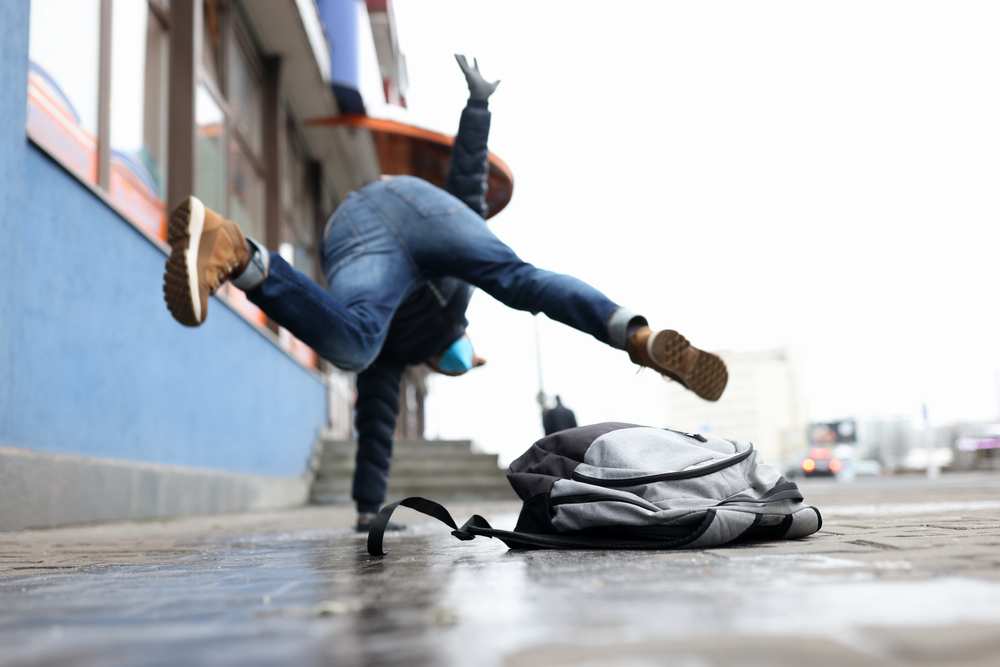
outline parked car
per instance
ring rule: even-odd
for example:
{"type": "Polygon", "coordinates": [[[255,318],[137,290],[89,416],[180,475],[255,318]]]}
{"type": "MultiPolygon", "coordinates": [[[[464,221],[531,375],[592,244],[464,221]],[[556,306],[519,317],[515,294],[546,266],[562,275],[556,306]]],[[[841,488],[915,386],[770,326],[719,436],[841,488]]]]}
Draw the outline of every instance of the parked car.
{"type": "Polygon", "coordinates": [[[843,463],[840,459],[833,456],[831,450],[823,447],[815,447],[805,454],[795,457],[786,474],[789,477],[802,476],[806,477],[821,476],[833,476],[842,469],[843,463]]]}

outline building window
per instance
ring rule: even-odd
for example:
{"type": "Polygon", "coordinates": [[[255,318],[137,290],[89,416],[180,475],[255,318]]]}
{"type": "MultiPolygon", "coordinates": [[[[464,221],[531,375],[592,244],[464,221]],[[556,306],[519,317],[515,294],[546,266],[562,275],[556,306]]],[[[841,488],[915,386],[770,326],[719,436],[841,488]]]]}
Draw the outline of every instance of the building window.
{"type": "Polygon", "coordinates": [[[106,191],[111,201],[130,219],[160,238],[165,238],[167,79],[169,62],[168,15],[164,0],[31,0],[30,27],[27,132],[32,139],[83,180],[106,191]]]}
{"type": "Polygon", "coordinates": [[[281,217],[280,242],[290,249],[286,252],[292,259],[293,266],[315,280],[318,276],[317,265],[316,226],[313,176],[311,164],[306,158],[297,130],[292,121],[283,125],[281,160],[281,217]]]}
{"type": "Polygon", "coordinates": [[[222,21],[224,15],[222,3],[218,0],[203,0],[202,32],[201,41],[202,45],[201,60],[203,75],[210,79],[217,89],[221,90],[223,82],[222,71],[223,53],[222,44],[223,36],[225,32],[222,21]]]}
{"type": "MultiPolygon", "coordinates": [[[[263,158],[263,73],[254,48],[234,3],[223,0],[202,0],[201,34],[196,40],[201,46],[197,70],[195,94],[196,138],[194,193],[209,207],[237,223],[246,235],[266,243],[266,185],[268,174],[263,158]]],[[[264,326],[267,321],[262,312],[247,300],[243,293],[227,284],[218,293],[235,309],[252,321],[264,326]]]]}
{"type": "Polygon", "coordinates": [[[234,140],[230,142],[230,177],[229,198],[230,204],[229,217],[241,227],[246,234],[256,239],[266,239],[266,233],[264,222],[264,206],[265,186],[263,177],[251,154],[238,141],[234,140]]]}
{"type": "Polygon", "coordinates": [[[98,134],[101,19],[101,0],[79,0],[70,4],[59,0],[32,0],[30,10],[28,98],[27,129],[30,136],[60,160],[81,179],[96,185],[98,181],[98,134]]]}
{"type": "Polygon", "coordinates": [[[109,191],[111,199],[133,220],[141,224],[161,238],[165,238],[166,211],[167,123],[169,48],[169,37],[160,14],[155,13],[146,0],[112,0],[112,15],[110,103],[110,145],[111,149],[109,191]]]}
{"type": "Polygon", "coordinates": [[[256,67],[252,66],[247,51],[249,47],[233,48],[230,72],[230,98],[234,128],[238,134],[248,145],[251,150],[259,154],[262,149],[262,101],[261,78],[256,67]]]}
{"type": "MultiPolygon", "coordinates": [[[[280,213],[278,229],[279,244],[278,251],[283,258],[301,272],[315,280],[318,275],[318,264],[316,260],[315,178],[316,165],[308,160],[296,126],[290,117],[279,126],[279,187],[280,213]]],[[[312,350],[284,329],[279,329],[279,342],[290,354],[306,366],[316,367],[319,359],[312,350]]]]}
{"type": "Polygon", "coordinates": [[[225,213],[226,209],[226,171],[227,167],[226,140],[226,118],[221,107],[204,83],[199,83],[196,90],[195,110],[196,122],[196,173],[195,193],[210,209],[225,213]]]}
{"type": "Polygon", "coordinates": [[[266,240],[265,216],[266,172],[262,155],[263,134],[262,121],[263,97],[261,68],[249,39],[232,4],[217,0],[205,0],[203,4],[201,61],[196,95],[197,147],[196,194],[208,206],[236,222],[246,234],[260,240],[266,240]]]}

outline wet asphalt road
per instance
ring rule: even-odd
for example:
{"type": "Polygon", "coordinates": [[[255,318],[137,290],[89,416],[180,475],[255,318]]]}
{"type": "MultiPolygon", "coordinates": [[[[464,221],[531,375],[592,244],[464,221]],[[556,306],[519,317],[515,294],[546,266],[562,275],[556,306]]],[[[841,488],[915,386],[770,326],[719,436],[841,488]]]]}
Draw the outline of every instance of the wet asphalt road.
{"type": "MultiPolygon", "coordinates": [[[[362,537],[349,530],[349,510],[312,508],[276,513],[0,533],[0,665],[505,665],[719,666],[726,665],[1000,665],[1000,474],[955,474],[933,480],[907,476],[842,485],[826,479],[803,482],[806,500],[824,511],[824,530],[809,539],[708,550],[668,552],[512,552],[495,540],[457,541],[444,526],[398,512],[412,527],[386,540],[387,557],[368,557],[362,537]]],[[[473,511],[484,513],[495,527],[513,528],[518,504],[451,507],[460,523],[473,511]]]]}

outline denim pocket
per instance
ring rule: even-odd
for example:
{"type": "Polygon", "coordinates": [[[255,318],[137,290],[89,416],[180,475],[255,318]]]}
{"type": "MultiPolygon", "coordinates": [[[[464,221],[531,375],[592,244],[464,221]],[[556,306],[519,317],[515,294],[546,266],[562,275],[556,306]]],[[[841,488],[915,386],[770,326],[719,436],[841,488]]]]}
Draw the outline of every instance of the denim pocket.
{"type": "Polygon", "coordinates": [[[428,217],[453,213],[463,208],[465,204],[445,191],[430,184],[423,180],[411,177],[399,177],[391,180],[386,186],[387,190],[405,202],[424,217],[428,217]]]}

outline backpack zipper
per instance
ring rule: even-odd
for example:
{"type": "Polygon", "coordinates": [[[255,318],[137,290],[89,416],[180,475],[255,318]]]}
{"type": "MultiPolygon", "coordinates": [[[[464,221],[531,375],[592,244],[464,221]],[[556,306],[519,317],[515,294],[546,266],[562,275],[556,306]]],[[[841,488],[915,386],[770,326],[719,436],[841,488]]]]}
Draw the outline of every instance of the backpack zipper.
{"type": "Polygon", "coordinates": [[[708,475],[732,466],[750,457],[753,451],[753,446],[751,443],[747,450],[721,461],[694,469],[656,474],[630,478],[606,479],[593,477],[574,471],[570,477],[574,480],[609,488],[627,487],[664,481],[688,479],[708,475]]]}
{"type": "Polygon", "coordinates": [[[594,493],[592,494],[577,494],[550,498],[550,504],[554,506],[566,504],[584,504],[594,502],[618,502],[625,503],[641,507],[646,510],[659,512],[660,508],[650,503],[637,499],[624,498],[619,496],[612,496],[594,493]]]}
{"type": "Polygon", "coordinates": [[[707,442],[707,438],[701,434],[685,432],[667,428],[664,428],[664,430],[676,433],[696,440],[703,443],[707,442]]]}

